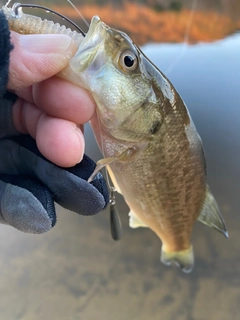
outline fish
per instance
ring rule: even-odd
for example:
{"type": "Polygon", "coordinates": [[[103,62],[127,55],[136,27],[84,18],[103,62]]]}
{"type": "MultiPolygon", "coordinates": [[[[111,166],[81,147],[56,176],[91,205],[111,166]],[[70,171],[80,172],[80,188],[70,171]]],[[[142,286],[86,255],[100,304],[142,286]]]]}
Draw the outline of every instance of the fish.
{"type": "Polygon", "coordinates": [[[98,16],[93,16],[89,29],[85,37],[79,41],[77,52],[59,76],[69,81],[85,88],[91,93],[97,105],[95,114],[90,123],[99,147],[103,155],[103,159],[98,161],[94,174],[89,180],[93,178],[102,167],[106,166],[115,188],[124,198],[130,209],[129,218],[129,224],[131,228],[148,227],[159,237],[162,243],[160,260],[166,265],[174,264],[180,267],[184,273],[188,273],[192,271],[194,264],[194,257],[191,237],[193,226],[196,220],[215,229],[228,237],[226,226],[216,201],[207,183],[206,172],[206,163],[202,143],[186,106],[179,94],[167,77],[150,61],[136,44],[124,33],[105,24],[98,16]]]}
{"type": "Polygon", "coordinates": [[[194,222],[198,220],[218,230],[227,236],[226,226],[215,200],[206,181],[206,165],[202,143],[187,109],[181,97],[171,83],[131,40],[125,33],[109,27],[96,15],[92,20],[88,33],[81,43],[77,52],[70,62],[69,66],[63,73],[64,77],[84,87],[91,92],[97,106],[96,114],[90,122],[100,149],[105,158],[97,164],[101,167],[106,165],[116,190],[123,196],[130,209],[130,227],[148,227],[155,232],[162,242],[161,261],[168,266],[173,262],[181,267],[184,272],[191,272],[194,262],[193,250],[190,239],[194,222]],[[67,78],[66,74],[72,75],[67,78]]]}

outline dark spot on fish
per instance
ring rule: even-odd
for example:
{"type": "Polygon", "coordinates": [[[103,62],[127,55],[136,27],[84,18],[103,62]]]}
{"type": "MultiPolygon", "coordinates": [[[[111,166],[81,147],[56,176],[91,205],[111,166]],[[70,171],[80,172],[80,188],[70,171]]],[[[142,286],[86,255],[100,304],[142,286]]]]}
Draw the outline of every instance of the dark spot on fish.
{"type": "Polygon", "coordinates": [[[157,68],[153,69],[152,68],[154,67],[150,66],[146,66],[151,69],[146,71],[155,76],[151,79],[152,88],[155,94],[159,99],[162,103],[161,108],[163,111],[164,115],[173,114],[174,110],[177,115],[181,115],[182,121],[185,126],[190,125],[190,119],[183,101],[177,92],[167,78],[160,73],[157,68]],[[173,106],[170,102],[170,100],[164,95],[164,91],[166,86],[166,82],[167,82],[169,87],[174,98],[174,105],[177,106],[177,109],[174,109],[173,106]]]}
{"type": "Polygon", "coordinates": [[[150,133],[152,134],[156,134],[157,132],[160,128],[160,126],[161,122],[158,120],[153,123],[151,128],[150,129],[150,133]]]}

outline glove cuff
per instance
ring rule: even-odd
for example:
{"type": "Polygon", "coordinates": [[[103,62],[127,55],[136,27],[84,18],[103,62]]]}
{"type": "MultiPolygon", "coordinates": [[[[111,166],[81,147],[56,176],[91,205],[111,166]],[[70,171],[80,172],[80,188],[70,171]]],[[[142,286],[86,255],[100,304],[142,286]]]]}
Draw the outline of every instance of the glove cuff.
{"type": "Polygon", "coordinates": [[[10,42],[10,32],[8,27],[8,23],[3,11],[0,11],[0,49],[1,47],[0,54],[0,98],[2,97],[5,92],[8,80],[9,59],[10,53],[10,52],[13,47],[10,42]]]}

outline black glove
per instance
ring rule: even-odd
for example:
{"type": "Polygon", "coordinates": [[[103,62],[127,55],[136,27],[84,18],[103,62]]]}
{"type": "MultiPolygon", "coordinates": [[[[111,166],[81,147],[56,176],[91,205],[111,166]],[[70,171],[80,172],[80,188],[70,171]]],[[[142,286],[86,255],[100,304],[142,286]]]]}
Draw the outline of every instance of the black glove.
{"type": "Polygon", "coordinates": [[[92,182],[88,184],[87,180],[95,168],[95,164],[90,158],[85,155],[82,161],[74,167],[70,168],[62,168],[52,163],[42,156],[38,150],[35,142],[29,135],[15,135],[17,134],[12,123],[11,112],[11,106],[13,102],[8,99],[0,99],[0,223],[8,224],[22,231],[30,233],[42,233],[51,229],[56,224],[56,215],[54,205],[54,200],[63,207],[83,215],[93,215],[104,209],[109,201],[107,188],[104,180],[101,174],[98,174],[92,182]]]}
{"type": "Polygon", "coordinates": [[[2,11],[0,9],[0,223],[8,224],[22,231],[30,233],[42,233],[51,229],[56,224],[56,217],[54,205],[54,201],[58,202],[61,206],[74,211],[80,214],[89,215],[93,215],[105,208],[109,200],[108,193],[105,182],[101,174],[98,174],[91,184],[86,181],[96,167],[92,160],[85,156],[82,162],[74,167],[67,169],[58,167],[43,157],[39,152],[34,141],[30,136],[17,134],[12,122],[12,106],[16,97],[12,94],[6,94],[2,100],[2,96],[6,91],[6,86],[8,81],[9,55],[12,48],[10,41],[10,35],[8,27],[8,23],[2,11]]]}

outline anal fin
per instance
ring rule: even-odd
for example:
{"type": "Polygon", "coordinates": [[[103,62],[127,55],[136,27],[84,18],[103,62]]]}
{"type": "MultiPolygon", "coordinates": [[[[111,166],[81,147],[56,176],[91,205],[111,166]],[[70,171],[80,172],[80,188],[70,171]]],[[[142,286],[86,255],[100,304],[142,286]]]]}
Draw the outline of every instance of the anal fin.
{"type": "Polygon", "coordinates": [[[210,190],[208,186],[207,186],[205,199],[202,210],[198,218],[198,222],[199,221],[206,225],[215,229],[220,232],[227,238],[228,238],[228,234],[224,220],[221,214],[217,203],[210,190]]]}
{"type": "Polygon", "coordinates": [[[166,265],[168,266],[174,263],[179,267],[181,268],[183,272],[188,273],[190,273],[192,271],[194,264],[194,257],[192,245],[191,245],[189,249],[184,250],[180,251],[175,251],[169,252],[164,249],[164,245],[162,246],[161,255],[161,262],[166,265]]]}
{"type": "Polygon", "coordinates": [[[129,226],[132,228],[144,227],[148,227],[145,223],[138,218],[131,210],[129,213],[129,226]]]}

